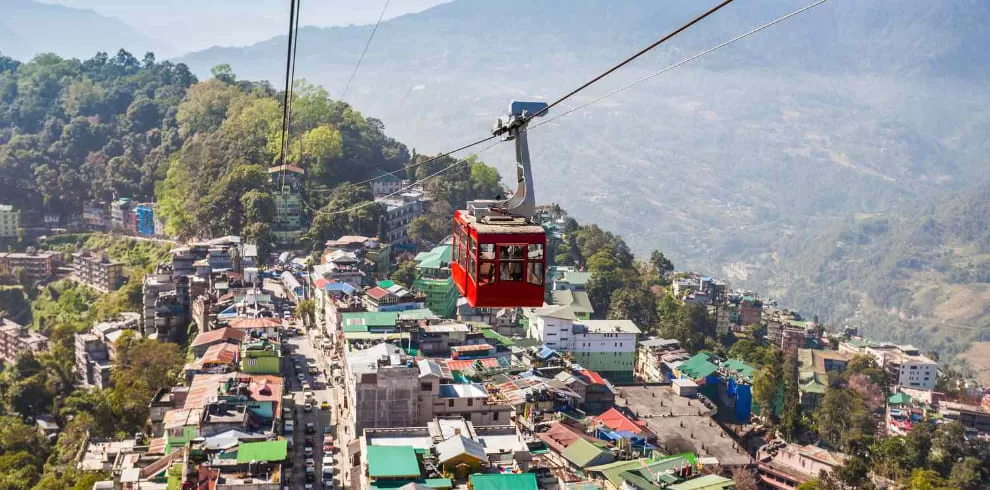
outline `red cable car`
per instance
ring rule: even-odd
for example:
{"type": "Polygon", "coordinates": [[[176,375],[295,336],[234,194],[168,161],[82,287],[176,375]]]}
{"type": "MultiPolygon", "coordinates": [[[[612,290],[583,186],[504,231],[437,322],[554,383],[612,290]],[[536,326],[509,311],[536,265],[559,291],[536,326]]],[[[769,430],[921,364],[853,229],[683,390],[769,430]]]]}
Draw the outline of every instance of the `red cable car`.
{"type": "Polygon", "coordinates": [[[518,190],[506,201],[470,201],[467,210],[458,210],[454,217],[452,261],[450,265],[452,277],[458,289],[472,307],[538,307],[544,304],[545,290],[546,234],[542,226],[531,221],[535,210],[535,201],[525,128],[530,118],[542,116],[548,104],[540,102],[512,102],[508,116],[499,119],[492,133],[516,142],[518,190]]]}

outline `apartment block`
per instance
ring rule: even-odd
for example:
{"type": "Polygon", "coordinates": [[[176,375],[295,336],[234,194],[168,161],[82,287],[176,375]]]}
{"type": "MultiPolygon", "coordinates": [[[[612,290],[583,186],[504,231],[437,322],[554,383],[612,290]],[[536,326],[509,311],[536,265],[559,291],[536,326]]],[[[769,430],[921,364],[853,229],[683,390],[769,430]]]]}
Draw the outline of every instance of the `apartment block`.
{"type": "Polygon", "coordinates": [[[123,284],[124,278],[123,273],[124,263],[110,260],[106,255],[89,251],[82,251],[73,254],[73,269],[76,279],[80,282],[101,292],[109,292],[117,289],[123,284]]]}

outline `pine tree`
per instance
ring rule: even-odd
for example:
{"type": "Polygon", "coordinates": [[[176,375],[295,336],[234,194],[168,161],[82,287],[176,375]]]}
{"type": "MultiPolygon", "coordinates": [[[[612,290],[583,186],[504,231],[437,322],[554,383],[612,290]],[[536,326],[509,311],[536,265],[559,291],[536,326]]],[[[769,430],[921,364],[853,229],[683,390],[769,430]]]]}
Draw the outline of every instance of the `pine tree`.
{"type": "Polygon", "coordinates": [[[799,389],[799,370],[797,356],[796,352],[787,355],[784,365],[783,371],[784,377],[784,398],[783,407],[780,424],[780,430],[784,439],[788,441],[793,441],[799,434],[801,430],[801,420],[802,420],[799,389]]]}

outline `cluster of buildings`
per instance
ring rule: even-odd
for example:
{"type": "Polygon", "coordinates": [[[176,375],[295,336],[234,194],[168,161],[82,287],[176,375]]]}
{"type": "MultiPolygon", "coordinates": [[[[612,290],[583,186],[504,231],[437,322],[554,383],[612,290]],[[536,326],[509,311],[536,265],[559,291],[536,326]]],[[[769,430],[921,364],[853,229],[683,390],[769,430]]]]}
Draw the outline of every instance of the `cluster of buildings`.
{"type": "Polygon", "coordinates": [[[0,363],[5,364],[12,364],[20,354],[26,352],[39,353],[48,351],[49,347],[48,342],[48,338],[38,333],[33,331],[27,326],[21,325],[11,320],[0,315],[0,363]]]}
{"type": "Polygon", "coordinates": [[[111,373],[116,354],[119,339],[126,334],[136,337],[141,337],[140,324],[140,315],[135,312],[122,312],[114,321],[96,323],[88,332],[75,334],[75,369],[79,385],[83,387],[91,387],[102,389],[110,387],[112,382],[111,373]]]}

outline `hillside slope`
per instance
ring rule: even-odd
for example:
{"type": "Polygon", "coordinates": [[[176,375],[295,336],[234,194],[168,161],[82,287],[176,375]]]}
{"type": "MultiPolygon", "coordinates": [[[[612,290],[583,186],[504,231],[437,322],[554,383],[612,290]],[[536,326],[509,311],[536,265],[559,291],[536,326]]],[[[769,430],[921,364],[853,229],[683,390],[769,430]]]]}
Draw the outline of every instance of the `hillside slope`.
{"type": "Polygon", "coordinates": [[[151,38],[119,20],[103,16],[89,10],[84,10],[26,0],[3,0],[0,4],[0,53],[16,59],[28,60],[41,53],[54,52],[63,57],[89,58],[100,50],[113,54],[120,49],[126,49],[139,58],[150,50],[163,57],[172,54],[168,44],[151,38]]]}
{"type": "Polygon", "coordinates": [[[864,215],[804,246],[785,249],[775,258],[777,262],[762,279],[776,288],[786,303],[800,306],[803,311],[817,312],[824,320],[858,326],[866,334],[879,338],[908,342],[938,350],[943,356],[967,351],[974,340],[990,340],[990,231],[986,225],[990,217],[990,184],[984,184],[966,193],[912,209],[905,209],[898,215],[864,215]]]}
{"type": "MultiPolygon", "coordinates": [[[[806,236],[823,225],[855,212],[884,212],[899,204],[964,187],[985,168],[990,122],[986,71],[990,53],[977,47],[986,36],[990,5],[974,0],[952,2],[835,0],[711,56],[534,131],[531,140],[539,200],[559,202],[581,219],[609,224],[639,252],[660,247],[685,267],[709,269],[739,260],[748,268],[752,257],[771,251],[780,235],[806,236]],[[579,174],[584,185],[577,190],[572,179],[579,174]]],[[[480,137],[512,98],[555,98],[704,9],[690,1],[510,0],[503,2],[460,0],[383,23],[347,96],[348,101],[380,117],[395,136],[424,152],[442,151],[480,137]]],[[[572,101],[576,105],[805,4],[796,0],[759,0],[734,5],[572,101]]],[[[327,87],[332,96],[339,96],[372,26],[323,29],[307,28],[300,33],[297,75],[327,87]]],[[[284,68],[284,36],[243,48],[214,48],[179,58],[201,75],[218,63],[230,63],[241,78],[278,80],[284,68]]],[[[508,175],[511,151],[500,147],[482,155],[508,175]]]]}

